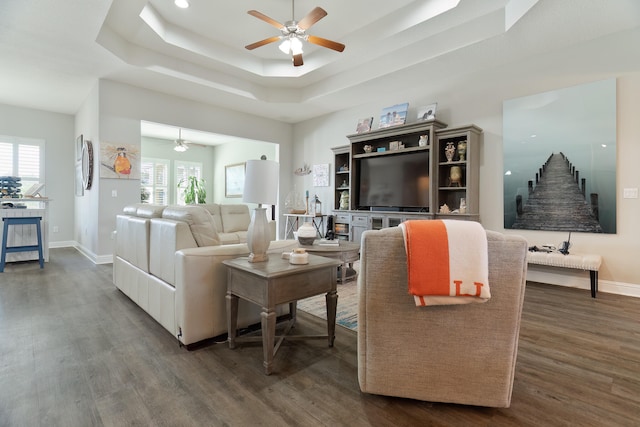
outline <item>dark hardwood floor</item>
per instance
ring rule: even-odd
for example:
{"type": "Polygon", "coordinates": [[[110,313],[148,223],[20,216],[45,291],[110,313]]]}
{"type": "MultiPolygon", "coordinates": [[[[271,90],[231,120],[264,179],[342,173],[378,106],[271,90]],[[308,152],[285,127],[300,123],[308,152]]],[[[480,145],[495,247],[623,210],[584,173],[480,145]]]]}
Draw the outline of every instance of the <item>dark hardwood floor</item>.
{"type": "MultiPolygon", "coordinates": [[[[270,376],[263,375],[261,345],[245,344],[234,350],[216,342],[193,351],[180,348],[172,336],[112,285],[110,265],[94,265],[73,249],[53,249],[43,271],[36,262],[9,264],[0,276],[0,426],[260,426],[640,426],[640,299],[599,293],[597,299],[590,298],[589,291],[532,283],[527,286],[512,404],[507,410],[425,402],[362,394],[357,383],[356,333],[338,326],[335,348],[328,348],[323,340],[285,342],[276,357],[275,372],[270,376]]],[[[319,319],[300,312],[297,330],[318,333],[325,327],[319,319]]]]}

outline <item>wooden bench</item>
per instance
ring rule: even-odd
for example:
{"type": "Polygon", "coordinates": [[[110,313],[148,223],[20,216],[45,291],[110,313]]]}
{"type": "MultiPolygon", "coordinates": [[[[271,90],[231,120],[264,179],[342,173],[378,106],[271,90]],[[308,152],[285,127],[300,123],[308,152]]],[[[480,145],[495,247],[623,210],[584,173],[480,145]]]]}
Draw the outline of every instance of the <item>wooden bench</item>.
{"type": "Polygon", "coordinates": [[[566,255],[556,252],[528,251],[527,263],[531,264],[574,269],[588,270],[590,273],[591,296],[595,299],[598,288],[598,271],[602,261],[602,256],[593,254],[583,254],[573,253],[566,255]]]}

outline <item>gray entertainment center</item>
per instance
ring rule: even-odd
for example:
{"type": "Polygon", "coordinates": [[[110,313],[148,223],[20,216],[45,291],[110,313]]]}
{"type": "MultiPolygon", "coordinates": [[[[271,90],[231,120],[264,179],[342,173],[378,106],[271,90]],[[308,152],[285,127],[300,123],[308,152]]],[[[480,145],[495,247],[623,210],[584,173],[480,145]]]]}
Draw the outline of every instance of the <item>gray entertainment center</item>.
{"type": "Polygon", "coordinates": [[[469,125],[450,128],[444,123],[435,119],[379,129],[347,136],[350,144],[332,148],[334,155],[334,230],[337,238],[358,242],[363,231],[396,226],[407,219],[458,219],[479,221],[479,160],[482,129],[474,125],[469,125]]]}

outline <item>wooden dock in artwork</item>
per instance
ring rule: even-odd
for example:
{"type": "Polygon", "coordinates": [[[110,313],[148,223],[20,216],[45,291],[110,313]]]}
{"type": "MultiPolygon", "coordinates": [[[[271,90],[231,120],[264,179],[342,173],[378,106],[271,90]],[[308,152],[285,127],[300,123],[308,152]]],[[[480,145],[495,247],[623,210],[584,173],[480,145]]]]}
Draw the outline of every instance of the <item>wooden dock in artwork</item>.
{"type": "Polygon", "coordinates": [[[523,205],[517,201],[517,217],[512,228],[517,229],[568,231],[603,233],[602,228],[598,220],[597,195],[591,195],[591,202],[587,201],[584,193],[585,183],[583,178],[581,191],[578,172],[573,168],[565,156],[561,153],[553,153],[536,175],[536,183],[534,187],[532,181],[529,182],[529,198],[523,205]]]}

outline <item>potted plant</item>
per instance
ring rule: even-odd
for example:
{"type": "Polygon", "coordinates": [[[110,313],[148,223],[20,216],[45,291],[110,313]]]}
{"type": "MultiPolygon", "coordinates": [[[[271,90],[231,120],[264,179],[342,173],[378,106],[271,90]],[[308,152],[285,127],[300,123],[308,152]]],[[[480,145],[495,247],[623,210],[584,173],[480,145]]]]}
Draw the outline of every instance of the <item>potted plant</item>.
{"type": "Polygon", "coordinates": [[[150,197],[150,193],[145,187],[141,187],[141,202],[144,203],[148,203],[148,201],[150,197]]]}
{"type": "Polygon", "coordinates": [[[183,192],[185,204],[201,204],[206,203],[206,192],[205,185],[206,183],[204,179],[199,179],[195,176],[189,176],[186,178],[184,178],[179,181],[178,185],[179,189],[186,181],[186,186],[183,192]]]}

